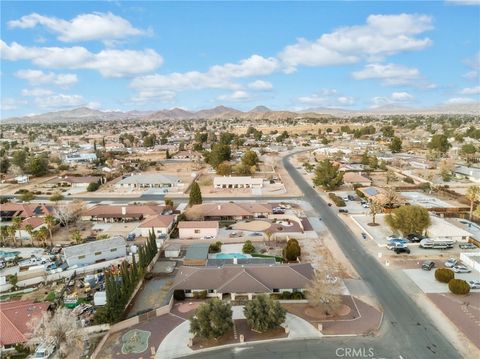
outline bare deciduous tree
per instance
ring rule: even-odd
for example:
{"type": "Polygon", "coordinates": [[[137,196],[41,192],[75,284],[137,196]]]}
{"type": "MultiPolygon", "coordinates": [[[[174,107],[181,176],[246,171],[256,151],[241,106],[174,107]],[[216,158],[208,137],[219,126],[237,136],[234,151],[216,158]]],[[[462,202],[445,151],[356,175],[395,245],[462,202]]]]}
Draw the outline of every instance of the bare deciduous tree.
{"type": "Polygon", "coordinates": [[[78,324],[78,321],[73,318],[71,311],[65,308],[60,308],[52,315],[48,312],[44,312],[42,316],[32,319],[28,324],[32,331],[31,338],[28,343],[31,347],[44,343],[54,342],[58,349],[58,356],[61,358],[79,357],[81,353],[84,336],[78,324]]]}
{"type": "Polygon", "coordinates": [[[73,201],[66,203],[62,204],[56,207],[54,215],[61,224],[66,227],[68,234],[69,230],[69,224],[77,220],[84,207],[84,203],[81,201],[73,201]]]}
{"type": "Polygon", "coordinates": [[[306,288],[306,297],[310,306],[321,308],[327,315],[334,314],[336,310],[338,310],[342,304],[341,293],[341,287],[338,278],[330,275],[326,272],[317,272],[315,278],[309,282],[306,288]]]}
{"type": "Polygon", "coordinates": [[[382,213],[383,211],[383,204],[380,200],[372,198],[369,202],[369,211],[372,216],[372,223],[369,223],[369,225],[373,225],[373,226],[377,225],[375,219],[376,219],[376,215],[382,213]]]}

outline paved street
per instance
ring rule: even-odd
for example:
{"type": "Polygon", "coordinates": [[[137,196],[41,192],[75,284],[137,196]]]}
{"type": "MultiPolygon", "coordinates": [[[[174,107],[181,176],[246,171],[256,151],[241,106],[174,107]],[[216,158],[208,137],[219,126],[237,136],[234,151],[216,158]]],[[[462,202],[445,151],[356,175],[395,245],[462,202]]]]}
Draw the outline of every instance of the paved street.
{"type": "Polygon", "coordinates": [[[333,209],[329,208],[316,192],[289,162],[290,155],[283,159],[284,166],[304,194],[305,198],[325,223],[337,242],[384,309],[384,322],[378,337],[357,337],[325,338],[318,340],[311,340],[290,342],[273,342],[254,345],[250,344],[236,348],[223,349],[212,352],[201,353],[195,354],[195,358],[253,358],[257,359],[266,358],[323,358],[328,359],[346,357],[366,358],[411,359],[458,358],[462,357],[457,351],[437,329],[423,311],[419,308],[375,258],[370,255],[362,246],[348,227],[338,218],[338,214],[333,209]]]}

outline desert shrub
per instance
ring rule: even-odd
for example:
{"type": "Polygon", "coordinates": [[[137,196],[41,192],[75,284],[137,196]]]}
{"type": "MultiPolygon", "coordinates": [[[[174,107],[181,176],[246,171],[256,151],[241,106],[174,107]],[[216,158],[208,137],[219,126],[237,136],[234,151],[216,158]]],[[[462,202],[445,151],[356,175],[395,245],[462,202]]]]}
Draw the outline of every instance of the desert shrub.
{"type": "Polygon", "coordinates": [[[406,177],[402,180],[405,182],[410,184],[414,184],[414,180],[410,177],[406,177]]]}
{"type": "Polygon", "coordinates": [[[251,241],[249,240],[247,240],[243,246],[242,251],[242,252],[247,254],[251,254],[255,252],[255,248],[251,241]]]}
{"type": "Polygon", "coordinates": [[[465,280],[457,279],[453,279],[449,281],[448,286],[450,291],[454,294],[461,295],[465,295],[469,293],[470,291],[470,286],[465,280]]]}
{"type": "Polygon", "coordinates": [[[296,300],[300,300],[304,299],[304,296],[302,292],[296,292],[292,293],[291,299],[296,300]]]}
{"type": "Polygon", "coordinates": [[[174,290],[174,291],[173,295],[175,300],[181,301],[185,300],[185,291],[183,290],[174,290]]]}
{"type": "Polygon", "coordinates": [[[329,193],[329,198],[335,203],[337,207],[345,207],[346,205],[345,201],[340,197],[336,195],[333,193],[329,193]]]}
{"type": "Polygon", "coordinates": [[[288,291],[284,291],[286,292],[282,292],[281,297],[282,299],[287,300],[291,299],[292,295],[292,293],[288,291]]]}
{"type": "Polygon", "coordinates": [[[365,197],[364,193],[357,188],[356,190],[355,188],[355,192],[357,195],[358,196],[361,198],[365,198],[365,197]]]}
{"type": "Polygon", "coordinates": [[[281,294],[277,293],[272,293],[271,295],[270,293],[270,298],[274,299],[272,300],[277,300],[281,299],[281,294]]]}
{"type": "Polygon", "coordinates": [[[453,278],[454,280],[454,273],[451,269],[445,268],[438,268],[435,272],[435,279],[443,283],[449,283],[453,278]]]}
{"type": "Polygon", "coordinates": [[[209,249],[209,253],[217,253],[221,251],[222,242],[221,241],[217,241],[217,242],[210,244],[209,249]]]}
{"type": "Polygon", "coordinates": [[[207,291],[205,290],[201,290],[203,291],[197,291],[193,292],[193,297],[196,299],[206,299],[207,297],[207,291]]]}
{"type": "Polygon", "coordinates": [[[287,243],[286,247],[283,250],[283,255],[287,260],[288,261],[296,261],[301,254],[301,249],[299,244],[297,240],[295,239],[290,239],[287,243]]]}

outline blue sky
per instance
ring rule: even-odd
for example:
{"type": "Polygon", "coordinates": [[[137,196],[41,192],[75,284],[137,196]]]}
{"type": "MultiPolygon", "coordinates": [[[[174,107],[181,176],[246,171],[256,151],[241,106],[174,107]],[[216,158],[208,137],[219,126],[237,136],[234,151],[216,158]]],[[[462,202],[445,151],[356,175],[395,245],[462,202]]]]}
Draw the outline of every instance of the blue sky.
{"type": "Polygon", "coordinates": [[[154,110],[177,107],[193,110],[221,105],[247,110],[261,104],[274,109],[338,108],[361,109],[387,105],[417,107],[479,102],[480,93],[480,8],[478,0],[465,1],[389,2],[338,1],[334,2],[86,2],[41,2],[1,1],[1,68],[2,118],[86,106],[106,110],[154,110]]]}

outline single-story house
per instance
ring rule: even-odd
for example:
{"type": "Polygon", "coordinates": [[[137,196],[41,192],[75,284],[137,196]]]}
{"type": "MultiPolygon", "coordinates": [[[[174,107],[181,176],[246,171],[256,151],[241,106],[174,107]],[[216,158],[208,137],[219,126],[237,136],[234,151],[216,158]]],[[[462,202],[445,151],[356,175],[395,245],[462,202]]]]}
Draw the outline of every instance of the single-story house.
{"type": "Polygon", "coordinates": [[[174,215],[157,215],[148,218],[143,221],[138,227],[140,231],[140,235],[144,237],[148,237],[150,231],[153,229],[157,238],[160,235],[167,235],[172,228],[175,222],[176,216],[174,215]]]}
{"type": "Polygon", "coordinates": [[[95,241],[63,248],[64,259],[70,267],[75,265],[84,266],[117,258],[126,257],[126,249],[125,240],[121,237],[112,237],[114,238],[95,241]]]}
{"type": "Polygon", "coordinates": [[[43,217],[54,213],[54,208],[51,206],[47,206],[42,204],[24,203],[18,203],[9,202],[0,204],[0,221],[10,221],[16,217],[24,218],[35,217],[43,217]]]}
{"type": "Polygon", "coordinates": [[[263,178],[254,178],[250,176],[215,176],[213,183],[214,188],[218,189],[222,189],[230,188],[228,189],[241,188],[263,188],[263,178]]]}
{"type": "Polygon", "coordinates": [[[180,254],[181,250],[181,245],[179,244],[171,244],[166,248],[165,249],[165,257],[170,258],[178,258],[180,254]]]}
{"type": "Polygon", "coordinates": [[[165,206],[151,205],[115,205],[103,204],[101,205],[97,205],[86,210],[81,214],[81,219],[87,221],[103,221],[107,222],[132,221],[141,220],[147,217],[159,215],[163,214],[166,208],[165,206]]]}
{"type": "Polygon", "coordinates": [[[471,181],[476,183],[480,183],[480,168],[469,167],[463,166],[459,166],[455,168],[454,172],[455,176],[461,178],[465,178],[471,181]]]}
{"type": "Polygon", "coordinates": [[[372,181],[368,178],[364,176],[360,173],[354,172],[345,172],[343,176],[343,180],[345,184],[353,186],[353,185],[358,184],[362,186],[362,187],[366,187],[371,186],[372,181]]]}
{"type": "Polygon", "coordinates": [[[69,164],[74,163],[84,163],[93,162],[97,160],[97,157],[95,153],[75,153],[73,154],[69,154],[65,156],[65,162],[69,164]]]}
{"type": "Polygon", "coordinates": [[[59,177],[48,181],[47,184],[56,185],[66,187],[87,187],[91,183],[97,183],[102,184],[102,177],[94,176],[66,176],[64,177],[59,177]]]}
{"type": "Polygon", "coordinates": [[[173,155],[172,158],[172,159],[181,160],[199,160],[203,157],[201,153],[196,151],[188,150],[183,150],[185,151],[180,151],[173,155]]]}
{"type": "Polygon", "coordinates": [[[182,221],[178,223],[177,227],[179,231],[179,238],[184,239],[197,239],[202,238],[206,236],[210,236],[215,237],[218,235],[219,227],[219,221],[182,221]]]}
{"type": "Polygon", "coordinates": [[[186,211],[187,217],[204,220],[240,220],[261,217],[267,217],[268,215],[273,213],[273,205],[266,203],[256,203],[253,202],[249,203],[220,203],[222,204],[209,203],[194,205],[186,211]]]}
{"type": "Polygon", "coordinates": [[[17,239],[30,240],[31,238],[30,234],[28,233],[26,229],[27,225],[31,225],[33,230],[38,230],[43,227],[47,228],[47,226],[44,221],[44,218],[40,217],[30,217],[25,219],[21,222],[20,227],[16,232],[16,235],[15,235],[17,239]]]}
{"type": "Polygon", "coordinates": [[[26,342],[30,337],[32,330],[30,323],[32,319],[41,317],[48,309],[51,303],[43,302],[36,302],[33,300],[18,300],[16,301],[0,302],[0,349],[7,349],[12,348],[17,344],[26,342]]]}
{"type": "Polygon", "coordinates": [[[315,274],[312,266],[308,263],[300,264],[277,264],[273,265],[269,264],[235,265],[231,266],[227,265],[220,267],[189,267],[183,266],[179,268],[178,272],[173,285],[173,289],[178,290],[184,290],[187,297],[193,297],[193,293],[197,292],[206,291],[208,297],[216,297],[221,299],[230,297],[233,301],[237,295],[247,296],[250,300],[255,295],[269,293],[281,293],[286,291],[293,292],[303,292],[309,281],[313,279],[315,274]]]}
{"type": "Polygon", "coordinates": [[[193,244],[188,247],[185,255],[183,264],[186,266],[203,266],[207,263],[209,248],[209,243],[201,244],[193,244]]]}
{"type": "Polygon", "coordinates": [[[141,174],[128,176],[119,181],[115,185],[115,187],[120,188],[167,188],[174,187],[183,186],[181,179],[176,176],[155,173],[151,174],[141,174]]]}

